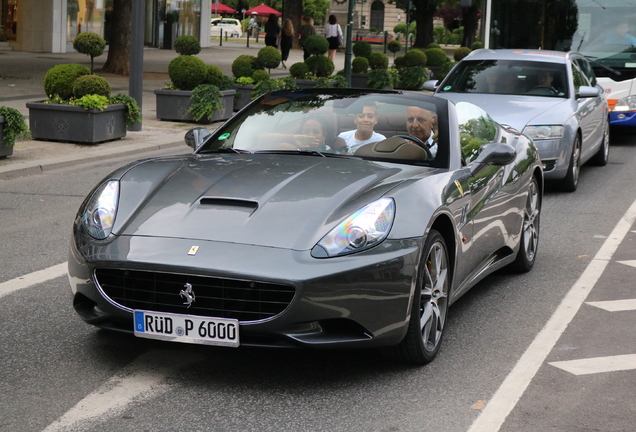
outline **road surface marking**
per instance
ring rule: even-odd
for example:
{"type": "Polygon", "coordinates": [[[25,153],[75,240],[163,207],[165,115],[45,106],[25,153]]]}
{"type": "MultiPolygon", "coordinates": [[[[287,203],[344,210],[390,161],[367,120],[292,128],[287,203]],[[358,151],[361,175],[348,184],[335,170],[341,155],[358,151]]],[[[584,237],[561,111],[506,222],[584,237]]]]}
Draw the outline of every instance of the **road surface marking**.
{"type": "Polygon", "coordinates": [[[575,375],[583,375],[636,369],[636,354],[631,354],[627,355],[622,355],[573,360],[569,361],[550,362],[549,364],[575,375]]]}
{"type": "Polygon", "coordinates": [[[601,275],[612,256],[629,231],[633,224],[636,216],[636,201],[634,201],[628,210],[622,217],[578,280],[568,292],[552,316],[527,349],[496,392],[488,402],[485,408],[469,428],[468,432],[497,432],[519,400],[554,346],[573,318],[601,275]]]}
{"type": "Polygon", "coordinates": [[[151,350],[137,358],[96,390],[80,401],[62,416],[45,428],[42,432],[52,432],[90,429],[94,424],[111,418],[125,410],[130,403],[137,402],[161,395],[170,389],[169,384],[165,382],[168,376],[187,367],[192,363],[203,359],[191,353],[185,354],[181,351],[151,350]]]}
{"type": "Polygon", "coordinates": [[[617,262],[629,266],[636,267],[636,260],[631,260],[627,261],[619,261],[617,262]]]}
{"type": "Polygon", "coordinates": [[[626,299],[622,300],[605,301],[591,302],[586,302],[586,304],[593,306],[612,312],[621,311],[636,310],[636,299],[626,299]]]}
{"type": "Polygon", "coordinates": [[[67,274],[67,263],[66,262],[41,270],[4,282],[0,284],[0,298],[15,291],[53,279],[63,276],[67,274]]]}

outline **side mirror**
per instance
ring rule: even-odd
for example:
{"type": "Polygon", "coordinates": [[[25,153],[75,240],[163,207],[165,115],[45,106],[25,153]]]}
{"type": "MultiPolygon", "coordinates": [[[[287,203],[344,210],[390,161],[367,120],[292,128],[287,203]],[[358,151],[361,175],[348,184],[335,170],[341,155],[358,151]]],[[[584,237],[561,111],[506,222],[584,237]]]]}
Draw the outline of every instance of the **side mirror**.
{"type": "Polygon", "coordinates": [[[505,165],[514,161],[516,157],[516,151],[511,145],[500,143],[489,143],[482,146],[476,159],[474,160],[470,169],[472,175],[474,175],[482,169],[489,165],[505,165]]]}
{"type": "Polygon", "coordinates": [[[206,128],[201,127],[197,127],[189,130],[185,135],[184,140],[187,145],[195,150],[199,148],[212,134],[211,131],[206,128]]]}
{"type": "Polygon", "coordinates": [[[423,83],[422,87],[425,90],[433,91],[433,92],[437,89],[439,80],[430,80],[423,83]]]}
{"type": "Polygon", "coordinates": [[[576,98],[592,98],[597,97],[599,96],[601,92],[598,88],[589,86],[581,86],[580,85],[579,90],[576,94],[576,98]]]}

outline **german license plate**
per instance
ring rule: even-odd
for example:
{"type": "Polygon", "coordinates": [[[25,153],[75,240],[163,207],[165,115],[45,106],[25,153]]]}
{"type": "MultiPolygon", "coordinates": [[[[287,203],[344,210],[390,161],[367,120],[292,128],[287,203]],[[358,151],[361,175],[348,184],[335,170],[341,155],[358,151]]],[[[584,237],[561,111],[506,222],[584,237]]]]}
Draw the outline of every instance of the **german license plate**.
{"type": "Polygon", "coordinates": [[[168,313],[163,313],[140,310],[134,310],[134,332],[135,336],[144,338],[166,340],[176,342],[235,347],[239,347],[239,320],[168,313]]]}

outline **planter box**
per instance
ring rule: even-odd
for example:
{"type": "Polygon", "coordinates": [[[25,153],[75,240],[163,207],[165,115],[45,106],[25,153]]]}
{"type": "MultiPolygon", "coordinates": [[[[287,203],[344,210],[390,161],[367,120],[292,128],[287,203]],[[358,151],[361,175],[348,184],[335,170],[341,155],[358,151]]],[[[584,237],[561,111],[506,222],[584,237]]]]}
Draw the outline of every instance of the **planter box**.
{"type": "Polygon", "coordinates": [[[4,117],[0,115],[0,159],[3,159],[13,154],[13,150],[14,146],[10,146],[5,143],[4,134],[4,117]]]}
{"type": "Polygon", "coordinates": [[[236,93],[237,95],[234,99],[234,105],[233,109],[235,112],[240,110],[244,107],[251,102],[251,94],[255,87],[255,85],[243,85],[235,84],[236,93]]]}
{"type": "Polygon", "coordinates": [[[368,74],[364,73],[351,73],[351,88],[370,88],[366,83],[368,76],[368,74]]]}
{"type": "Polygon", "coordinates": [[[193,115],[188,112],[191,105],[190,98],[193,92],[192,91],[174,90],[160,89],[154,91],[156,98],[156,106],[157,118],[161,120],[200,123],[209,123],[227,120],[233,115],[235,90],[222,90],[222,105],[223,109],[215,111],[211,119],[207,119],[196,122],[193,115]]]}
{"type": "Polygon", "coordinates": [[[126,136],[125,116],[127,109],[126,104],[113,104],[102,111],[96,108],[86,109],[77,106],[53,104],[48,104],[41,102],[31,102],[26,104],[29,111],[29,124],[33,139],[86,144],[92,144],[119,139],[126,136]]]}

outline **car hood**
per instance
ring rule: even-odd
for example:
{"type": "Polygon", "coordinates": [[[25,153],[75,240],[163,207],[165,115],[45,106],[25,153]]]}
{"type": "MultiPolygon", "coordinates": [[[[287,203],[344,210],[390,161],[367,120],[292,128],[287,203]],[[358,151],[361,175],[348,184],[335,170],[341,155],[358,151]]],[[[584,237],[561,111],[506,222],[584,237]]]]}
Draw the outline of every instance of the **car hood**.
{"type": "Polygon", "coordinates": [[[570,106],[572,102],[568,99],[545,97],[527,96],[498,95],[467,93],[448,93],[436,93],[436,96],[444,98],[455,103],[462,102],[469,102],[482,108],[498,123],[509,126],[521,132],[526,125],[555,124],[564,124],[572,114],[573,110],[570,106]]]}
{"type": "Polygon", "coordinates": [[[373,162],[354,158],[327,158],[303,155],[256,154],[252,155],[194,156],[183,159],[154,160],[142,163],[132,168],[121,178],[119,206],[113,233],[123,235],[196,239],[305,250],[310,249],[339,222],[360,208],[384,195],[392,188],[415,175],[425,176],[432,169],[398,164],[373,162]]]}

